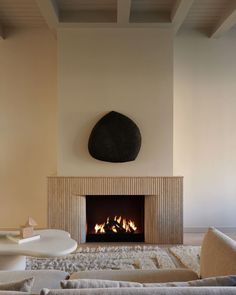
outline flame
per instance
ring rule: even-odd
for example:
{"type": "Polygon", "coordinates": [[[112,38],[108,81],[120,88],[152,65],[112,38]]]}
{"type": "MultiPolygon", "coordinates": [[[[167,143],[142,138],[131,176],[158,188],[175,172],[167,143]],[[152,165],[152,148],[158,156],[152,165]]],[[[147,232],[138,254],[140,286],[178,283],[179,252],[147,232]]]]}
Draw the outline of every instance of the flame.
{"type": "Polygon", "coordinates": [[[128,224],[129,224],[129,227],[133,229],[135,232],[137,229],[137,227],[136,227],[134,222],[130,220],[128,224]]]}
{"type": "Polygon", "coordinates": [[[117,233],[117,231],[115,227],[116,226],[112,226],[112,231],[116,233],[117,233]]]}
{"type": "Polygon", "coordinates": [[[101,224],[96,224],[94,228],[96,234],[106,233],[107,231],[110,232],[117,233],[125,231],[127,233],[131,233],[136,231],[137,230],[137,226],[135,225],[134,221],[126,219],[127,218],[122,218],[122,216],[115,216],[114,218],[108,217],[107,218],[106,222],[105,222],[101,224]],[[115,221],[115,225],[114,223],[115,221]]]}
{"type": "Polygon", "coordinates": [[[94,228],[95,229],[95,233],[105,233],[104,227],[105,225],[105,223],[102,224],[98,225],[100,224],[96,224],[94,228]]]}

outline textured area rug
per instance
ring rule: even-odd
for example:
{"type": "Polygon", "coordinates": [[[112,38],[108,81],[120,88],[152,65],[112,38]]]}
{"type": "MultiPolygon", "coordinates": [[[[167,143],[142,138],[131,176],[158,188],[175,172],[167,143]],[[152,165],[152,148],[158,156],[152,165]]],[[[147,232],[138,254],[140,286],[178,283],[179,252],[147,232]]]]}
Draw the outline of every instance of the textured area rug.
{"type": "Polygon", "coordinates": [[[113,246],[111,247],[98,247],[94,248],[90,247],[83,248],[85,247],[78,248],[76,253],[64,257],[52,258],[43,258],[27,257],[26,269],[54,269],[63,270],[71,273],[76,271],[99,270],[108,269],[113,270],[143,269],[176,268],[176,264],[166,249],[155,246],[113,246]]]}
{"type": "Polygon", "coordinates": [[[199,246],[184,246],[180,245],[182,246],[176,246],[169,248],[169,251],[176,257],[177,257],[184,266],[192,270],[198,274],[199,277],[200,273],[200,255],[201,247],[199,246]]]}
{"type": "Polygon", "coordinates": [[[97,270],[102,270],[106,269],[113,270],[150,269],[164,269],[169,268],[173,269],[177,267],[186,267],[191,269],[197,273],[199,273],[199,259],[200,247],[190,246],[176,246],[169,248],[161,248],[157,246],[144,246],[128,246],[94,247],[82,247],[77,249],[76,253],[64,257],[50,258],[43,258],[27,257],[26,265],[26,269],[30,270],[43,269],[54,269],[66,271],[70,273],[78,271],[97,270]]]}

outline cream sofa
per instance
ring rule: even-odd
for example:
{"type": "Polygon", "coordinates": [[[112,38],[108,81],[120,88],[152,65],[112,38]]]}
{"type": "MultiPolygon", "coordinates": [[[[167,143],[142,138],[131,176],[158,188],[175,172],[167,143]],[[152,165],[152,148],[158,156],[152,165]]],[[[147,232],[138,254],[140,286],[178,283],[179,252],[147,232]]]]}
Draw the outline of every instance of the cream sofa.
{"type": "Polygon", "coordinates": [[[116,289],[112,288],[104,289],[85,289],[75,290],[71,289],[65,290],[52,290],[47,293],[43,293],[41,294],[54,295],[111,295],[236,295],[236,288],[234,287],[185,287],[181,288],[175,287],[162,287],[160,288],[124,288],[116,289]]]}
{"type": "MultiPolygon", "coordinates": [[[[67,273],[58,271],[24,271],[20,272],[0,272],[0,283],[13,280],[26,278],[30,276],[35,276],[35,281],[32,290],[32,294],[39,294],[40,290],[42,295],[58,295],[62,294],[75,295],[135,295],[141,294],[145,295],[158,294],[231,294],[236,294],[236,287],[223,287],[219,286],[213,287],[180,287],[152,286],[143,288],[139,287],[135,287],[103,288],[105,287],[93,288],[90,287],[81,289],[60,289],[60,281],[65,279],[68,275],[67,273]]],[[[200,275],[202,279],[220,276],[236,275],[236,242],[214,228],[210,228],[206,234],[203,241],[200,260],[200,275]]],[[[193,271],[185,269],[161,270],[154,270],[107,271],[102,271],[76,272],[71,275],[69,279],[78,280],[85,279],[94,281],[95,280],[125,281],[143,283],[183,282],[184,281],[198,280],[198,276],[193,271]]],[[[23,293],[1,291],[0,294],[21,294],[23,293]]]]}
{"type": "MultiPolygon", "coordinates": [[[[236,295],[236,287],[187,287],[183,288],[171,287],[166,287],[164,288],[149,288],[143,289],[135,288],[131,288],[111,289],[113,288],[105,289],[92,289],[72,290],[74,289],[66,290],[57,289],[55,290],[50,290],[46,295],[236,295]]],[[[11,291],[0,291],[0,294],[11,295],[16,295],[29,294],[31,293],[26,293],[11,291]]],[[[41,293],[44,294],[46,293],[41,293]]]]}

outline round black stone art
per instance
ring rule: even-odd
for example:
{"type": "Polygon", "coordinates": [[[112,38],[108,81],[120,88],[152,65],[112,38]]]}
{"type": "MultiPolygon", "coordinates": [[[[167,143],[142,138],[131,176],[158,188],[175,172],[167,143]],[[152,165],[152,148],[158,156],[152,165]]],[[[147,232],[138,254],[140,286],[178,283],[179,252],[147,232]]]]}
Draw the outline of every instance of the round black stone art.
{"type": "Polygon", "coordinates": [[[103,161],[110,162],[126,162],[135,160],[139,152],[141,145],[141,134],[139,129],[137,125],[130,119],[126,116],[120,113],[113,111],[111,111],[99,120],[93,129],[90,135],[88,144],[88,148],[90,155],[96,159],[103,161]]]}

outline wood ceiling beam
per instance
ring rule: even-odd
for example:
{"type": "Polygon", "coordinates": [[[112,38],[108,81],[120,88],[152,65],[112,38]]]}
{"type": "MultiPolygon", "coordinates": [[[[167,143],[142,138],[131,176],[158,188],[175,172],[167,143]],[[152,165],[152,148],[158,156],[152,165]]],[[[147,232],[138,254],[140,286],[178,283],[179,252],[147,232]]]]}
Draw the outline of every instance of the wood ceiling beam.
{"type": "Polygon", "coordinates": [[[0,40],[1,40],[5,39],[3,26],[2,26],[0,22],[0,40]]]}
{"type": "Polygon", "coordinates": [[[171,12],[171,21],[173,25],[174,33],[177,34],[187,15],[194,1],[195,0],[177,0],[171,12]]]}
{"type": "Polygon", "coordinates": [[[127,25],[129,23],[131,7],[131,0],[118,0],[117,3],[117,21],[118,25],[127,25]]]}
{"type": "Polygon", "coordinates": [[[163,23],[130,23],[126,25],[117,25],[119,24],[112,22],[114,23],[89,23],[71,22],[60,22],[58,28],[115,28],[119,27],[138,28],[171,28],[172,26],[170,22],[168,24],[167,22],[163,23]]]}
{"type": "Polygon", "coordinates": [[[217,38],[219,37],[231,29],[236,23],[236,4],[234,1],[234,5],[230,7],[230,8],[226,14],[222,17],[215,27],[210,35],[211,38],[217,38]]]}
{"type": "Polygon", "coordinates": [[[59,22],[59,10],[57,4],[55,0],[36,0],[36,2],[49,28],[51,29],[55,36],[56,36],[58,26],[59,22]]]}

